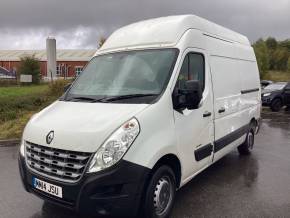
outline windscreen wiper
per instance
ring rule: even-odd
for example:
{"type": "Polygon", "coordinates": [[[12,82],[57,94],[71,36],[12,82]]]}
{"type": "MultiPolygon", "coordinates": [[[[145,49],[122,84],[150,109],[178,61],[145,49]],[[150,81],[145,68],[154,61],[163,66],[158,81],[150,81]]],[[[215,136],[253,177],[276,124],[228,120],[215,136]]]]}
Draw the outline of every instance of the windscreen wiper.
{"type": "Polygon", "coordinates": [[[90,97],[87,97],[81,96],[79,97],[73,97],[66,100],[71,101],[86,101],[91,103],[98,102],[105,102],[101,100],[105,99],[104,98],[100,98],[98,99],[90,97]]]}
{"type": "Polygon", "coordinates": [[[148,97],[153,96],[158,96],[158,94],[128,94],[130,95],[125,95],[115,96],[101,99],[103,100],[101,101],[107,102],[120,100],[134,98],[148,97]]]}

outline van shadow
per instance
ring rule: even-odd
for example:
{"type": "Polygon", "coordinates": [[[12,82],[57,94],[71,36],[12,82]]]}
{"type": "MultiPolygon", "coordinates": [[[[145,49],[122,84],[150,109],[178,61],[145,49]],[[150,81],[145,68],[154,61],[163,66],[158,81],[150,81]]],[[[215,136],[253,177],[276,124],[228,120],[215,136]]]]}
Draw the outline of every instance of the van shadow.
{"type": "MultiPolygon", "coordinates": [[[[92,215],[93,216],[82,215],[78,213],[75,211],[61,207],[57,205],[48,202],[44,202],[40,211],[31,216],[31,218],[100,218],[100,216],[96,216],[92,215]]],[[[106,216],[106,218],[113,218],[115,217],[110,217],[106,216]]]]}
{"type": "MultiPolygon", "coordinates": [[[[241,191],[244,189],[250,189],[254,187],[258,176],[258,171],[259,169],[257,161],[254,154],[247,156],[238,156],[237,152],[232,152],[214,164],[191,180],[190,182],[180,189],[177,193],[176,199],[173,211],[172,217],[182,217],[179,215],[183,214],[183,217],[204,216],[204,211],[208,210],[212,205],[217,203],[217,199],[230,194],[234,194],[235,190],[241,191]]],[[[71,210],[63,208],[47,202],[44,202],[40,211],[31,216],[31,218],[95,218],[100,216],[83,216],[71,210]]]]}
{"type": "Polygon", "coordinates": [[[259,171],[259,167],[257,159],[254,153],[247,156],[239,156],[235,150],[199,174],[177,192],[176,199],[172,215],[172,217],[205,217],[210,216],[219,217],[219,214],[211,214],[215,211],[221,211],[222,205],[227,205],[231,202],[235,201],[239,201],[237,196],[241,196],[248,195],[244,193],[252,193],[256,188],[257,180],[259,171]]]}

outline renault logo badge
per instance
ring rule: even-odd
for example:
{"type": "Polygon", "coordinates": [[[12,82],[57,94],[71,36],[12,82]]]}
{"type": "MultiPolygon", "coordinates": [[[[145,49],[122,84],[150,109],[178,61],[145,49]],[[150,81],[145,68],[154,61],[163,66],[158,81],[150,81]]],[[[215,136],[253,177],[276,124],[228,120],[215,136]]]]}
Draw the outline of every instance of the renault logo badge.
{"type": "Polygon", "coordinates": [[[54,137],[54,131],[51,131],[47,134],[46,139],[47,144],[50,144],[52,141],[54,137]]]}

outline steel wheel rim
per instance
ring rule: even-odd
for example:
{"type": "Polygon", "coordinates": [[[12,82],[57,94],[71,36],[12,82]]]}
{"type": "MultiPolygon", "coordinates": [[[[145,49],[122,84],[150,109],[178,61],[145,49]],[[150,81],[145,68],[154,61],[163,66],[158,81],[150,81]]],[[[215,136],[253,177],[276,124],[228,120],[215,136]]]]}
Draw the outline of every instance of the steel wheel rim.
{"type": "Polygon", "coordinates": [[[253,149],[254,140],[254,136],[251,130],[248,135],[248,147],[249,149],[253,149]]]}
{"type": "Polygon", "coordinates": [[[164,176],[160,178],[155,187],[154,192],[154,196],[153,201],[156,214],[160,216],[164,214],[167,211],[171,204],[173,199],[173,190],[172,183],[169,177],[168,176],[164,176]]]}

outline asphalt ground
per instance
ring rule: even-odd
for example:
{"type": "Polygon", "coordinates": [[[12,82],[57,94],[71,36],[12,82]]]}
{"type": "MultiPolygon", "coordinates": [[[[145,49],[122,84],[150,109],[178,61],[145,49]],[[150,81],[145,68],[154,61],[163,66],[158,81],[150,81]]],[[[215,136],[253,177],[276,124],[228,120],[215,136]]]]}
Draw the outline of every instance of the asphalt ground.
{"type": "MultiPolygon", "coordinates": [[[[260,132],[255,139],[255,146],[251,155],[247,156],[240,156],[236,150],[232,152],[210,167],[201,173],[185,186],[178,191],[174,208],[171,217],[177,218],[202,217],[290,217],[290,112],[284,112],[274,113],[264,109],[262,116],[263,118],[260,132]]],[[[0,218],[75,218],[80,217],[74,212],[45,202],[33,195],[25,192],[21,184],[17,164],[18,146],[0,146],[0,218]]]]}

